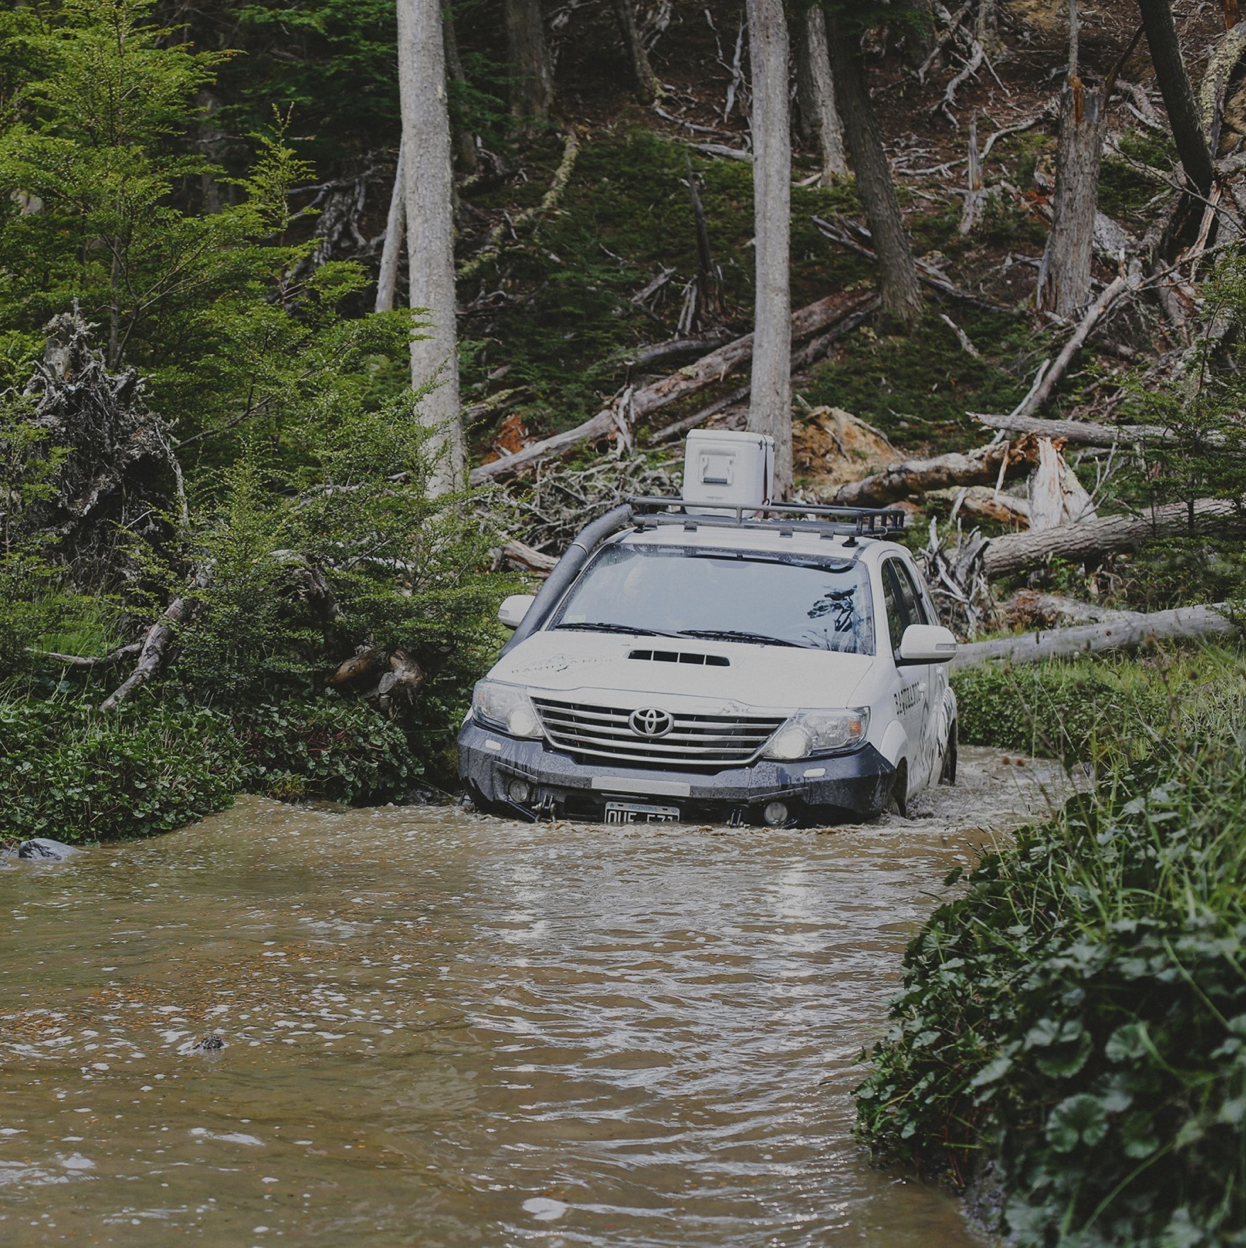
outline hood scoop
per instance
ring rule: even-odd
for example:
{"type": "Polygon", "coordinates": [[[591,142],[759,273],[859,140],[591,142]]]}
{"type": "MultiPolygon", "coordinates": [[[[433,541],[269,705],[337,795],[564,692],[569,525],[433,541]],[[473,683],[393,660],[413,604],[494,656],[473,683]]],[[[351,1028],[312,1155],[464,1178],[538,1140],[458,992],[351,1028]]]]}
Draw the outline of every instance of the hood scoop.
{"type": "Polygon", "coordinates": [[[634,649],[626,656],[632,660],[674,663],[703,666],[730,666],[730,660],[724,656],[720,655],[656,649],[634,649]]]}

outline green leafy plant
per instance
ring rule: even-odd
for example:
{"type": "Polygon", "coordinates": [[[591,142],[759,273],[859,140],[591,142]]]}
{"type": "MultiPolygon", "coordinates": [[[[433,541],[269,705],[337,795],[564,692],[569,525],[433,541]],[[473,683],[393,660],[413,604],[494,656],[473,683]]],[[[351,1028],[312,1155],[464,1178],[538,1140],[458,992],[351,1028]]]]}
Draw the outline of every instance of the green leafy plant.
{"type": "Polygon", "coordinates": [[[86,704],[22,700],[0,703],[0,759],[7,779],[0,800],[0,839],[12,840],[43,836],[72,843],[142,836],[171,830],[229,805],[238,787],[242,760],[240,747],[224,716],[204,709],[184,710],[147,702],[118,714],[102,715],[86,704]]]}
{"type": "Polygon", "coordinates": [[[878,1154],[965,1182],[991,1173],[998,1188],[1002,1232],[1020,1248],[1061,1245],[1102,1248],[1206,1248],[1246,1240],[1246,962],[1246,842],[1242,835],[1246,788],[1239,700],[1191,696],[1171,719],[1147,726],[1154,746],[1146,756],[1116,770],[1097,792],[1071,801],[1057,819],[1021,833],[1015,847],[988,854],[970,874],[965,895],[936,912],[905,953],[903,991],[892,1007],[890,1032],[870,1053],[873,1069],[858,1091],[858,1131],[878,1154]]]}

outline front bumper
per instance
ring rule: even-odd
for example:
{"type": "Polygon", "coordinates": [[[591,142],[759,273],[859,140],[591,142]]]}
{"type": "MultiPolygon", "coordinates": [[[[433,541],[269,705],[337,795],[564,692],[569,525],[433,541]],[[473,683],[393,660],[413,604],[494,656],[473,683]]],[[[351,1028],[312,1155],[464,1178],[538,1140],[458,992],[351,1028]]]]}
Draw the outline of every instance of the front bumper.
{"type": "Polygon", "coordinates": [[[805,826],[868,819],[883,811],[891,790],[896,769],[870,744],[850,754],[782,763],[764,759],[746,767],[725,769],[711,774],[651,768],[612,767],[603,762],[580,764],[568,754],[550,749],[544,740],[514,739],[468,720],[458,736],[459,774],[474,801],[485,810],[531,820],[546,817],[600,820],[606,817],[606,803],[649,804],[678,809],[681,821],[760,825],[766,822],[763,812],[768,803],[781,802],[789,809],[785,824],[805,826]],[[529,792],[521,802],[511,797],[524,781],[529,792]]]}

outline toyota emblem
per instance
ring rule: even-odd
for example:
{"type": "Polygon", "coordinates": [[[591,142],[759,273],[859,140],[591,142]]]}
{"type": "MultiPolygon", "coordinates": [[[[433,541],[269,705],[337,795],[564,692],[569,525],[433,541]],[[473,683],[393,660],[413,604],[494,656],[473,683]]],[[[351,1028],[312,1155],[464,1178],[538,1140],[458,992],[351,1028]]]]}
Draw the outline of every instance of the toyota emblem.
{"type": "Polygon", "coordinates": [[[629,726],[636,736],[653,739],[664,736],[671,731],[674,725],[674,720],[671,714],[663,710],[655,708],[647,708],[633,711],[629,717],[629,726]]]}

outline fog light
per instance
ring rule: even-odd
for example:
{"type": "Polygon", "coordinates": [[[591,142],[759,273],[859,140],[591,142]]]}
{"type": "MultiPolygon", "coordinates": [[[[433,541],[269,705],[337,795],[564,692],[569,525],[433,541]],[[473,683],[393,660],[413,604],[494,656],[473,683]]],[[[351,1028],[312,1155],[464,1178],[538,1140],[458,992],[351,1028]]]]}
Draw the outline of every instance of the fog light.
{"type": "Polygon", "coordinates": [[[764,809],[763,816],[766,824],[773,827],[782,825],[788,820],[789,814],[787,806],[782,801],[774,801],[767,804],[764,809]]]}
{"type": "Polygon", "coordinates": [[[521,779],[513,779],[508,783],[507,794],[511,801],[521,805],[526,804],[531,798],[533,794],[533,787],[528,781],[521,779]]]}

